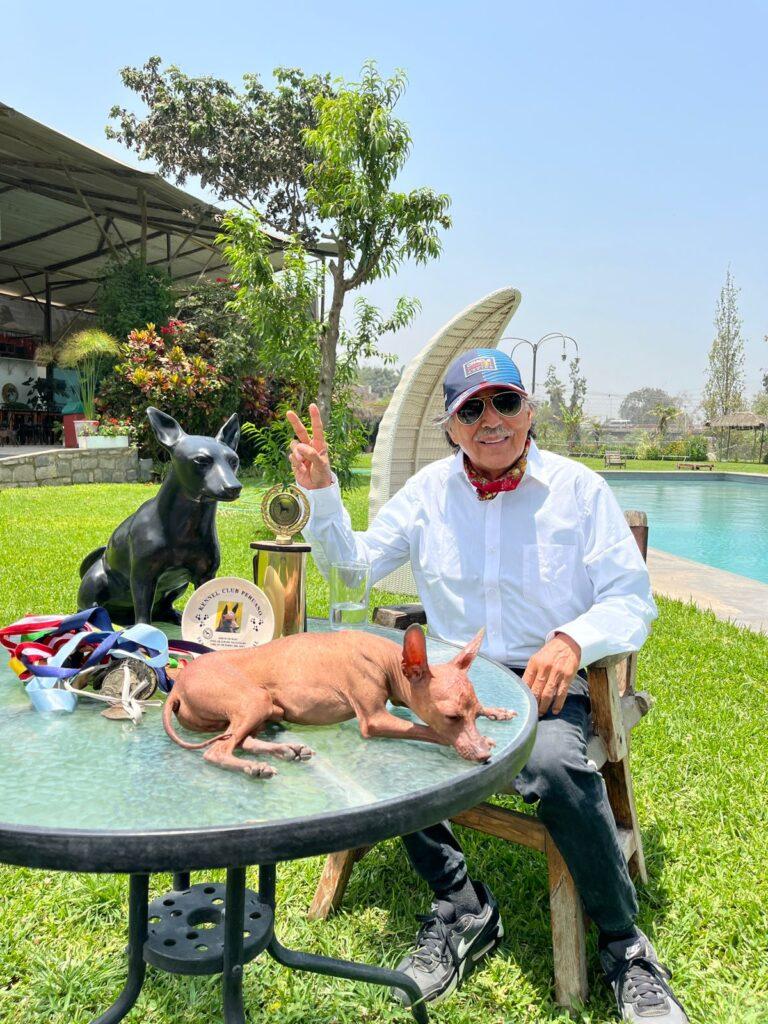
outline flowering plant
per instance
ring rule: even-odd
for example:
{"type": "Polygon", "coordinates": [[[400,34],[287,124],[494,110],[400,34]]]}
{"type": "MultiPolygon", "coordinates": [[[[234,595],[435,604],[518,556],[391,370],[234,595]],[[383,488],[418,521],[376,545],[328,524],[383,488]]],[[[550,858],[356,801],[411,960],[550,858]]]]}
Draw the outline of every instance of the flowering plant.
{"type": "Polygon", "coordinates": [[[97,436],[110,437],[127,435],[133,439],[135,431],[132,422],[130,418],[120,419],[113,417],[101,417],[97,422],[95,427],[89,424],[82,431],[82,436],[97,436]]]}

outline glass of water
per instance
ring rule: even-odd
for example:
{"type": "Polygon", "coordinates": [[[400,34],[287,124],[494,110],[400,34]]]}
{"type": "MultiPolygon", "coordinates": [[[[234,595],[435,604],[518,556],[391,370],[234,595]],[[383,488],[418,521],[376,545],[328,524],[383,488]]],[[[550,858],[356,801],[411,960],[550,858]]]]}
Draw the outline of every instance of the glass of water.
{"type": "Polygon", "coordinates": [[[366,622],[370,568],[367,562],[340,562],[331,564],[329,577],[330,589],[330,629],[339,630],[361,625],[366,622]]]}

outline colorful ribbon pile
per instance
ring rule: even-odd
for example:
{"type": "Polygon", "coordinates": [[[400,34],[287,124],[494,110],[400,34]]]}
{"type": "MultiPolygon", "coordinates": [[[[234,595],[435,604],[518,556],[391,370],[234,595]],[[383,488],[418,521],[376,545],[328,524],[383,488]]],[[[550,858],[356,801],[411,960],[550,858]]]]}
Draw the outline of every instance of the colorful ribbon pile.
{"type": "Polygon", "coordinates": [[[0,643],[10,654],[9,664],[20,678],[35,690],[56,688],[73,692],[67,680],[115,659],[137,658],[156,672],[160,689],[167,693],[173,685],[166,672],[166,666],[174,667],[182,660],[189,660],[209,650],[206,646],[183,640],[169,640],[161,630],[147,624],[138,624],[122,630],[114,628],[106,610],[100,607],[93,607],[69,616],[28,616],[9,626],[0,629],[0,643]]]}

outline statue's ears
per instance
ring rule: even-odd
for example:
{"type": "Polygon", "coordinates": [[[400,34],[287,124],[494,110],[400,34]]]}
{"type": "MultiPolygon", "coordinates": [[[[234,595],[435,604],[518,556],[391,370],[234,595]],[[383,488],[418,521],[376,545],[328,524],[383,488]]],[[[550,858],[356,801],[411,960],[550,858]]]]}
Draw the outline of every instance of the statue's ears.
{"type": "Polygon", "coordinates": [[[166,449],[172,450],[185,434],[176,420],[171,416],[154,407],[147,407],[147,416],[157,439],[166,449]]]}
{"type": "Polygon", "coordinates": [[[233,451],[237,451],[240,435],[239,418],[235,412],[227,421],[216,436],[216,440],[230,447],[233,451]]]}

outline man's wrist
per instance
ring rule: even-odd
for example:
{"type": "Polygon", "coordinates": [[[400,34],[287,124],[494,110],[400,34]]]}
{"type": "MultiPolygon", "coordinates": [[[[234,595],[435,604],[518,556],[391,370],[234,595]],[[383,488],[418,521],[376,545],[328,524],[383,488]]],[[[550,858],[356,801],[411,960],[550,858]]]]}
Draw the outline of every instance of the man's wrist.
{"type": "Polygon", "coordinates": [[[581,646],[568,634],[560,631],[556,631],[553,638],[559,638],[569,647],[577,658],[580,665],[582,651],[581,646]]]}

